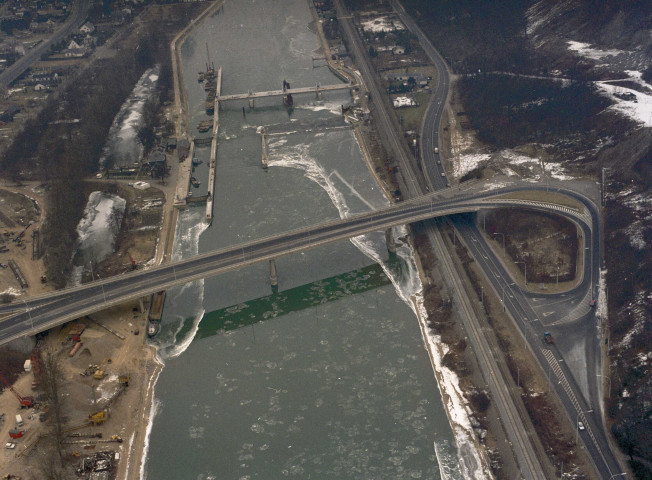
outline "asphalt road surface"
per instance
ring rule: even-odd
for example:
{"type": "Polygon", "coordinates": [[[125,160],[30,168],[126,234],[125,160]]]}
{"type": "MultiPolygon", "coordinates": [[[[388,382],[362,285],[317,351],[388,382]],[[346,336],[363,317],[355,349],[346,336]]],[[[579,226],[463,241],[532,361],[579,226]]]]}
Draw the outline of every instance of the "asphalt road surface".
{"type": "MultiPolygon", "coordinates": [[[[595,204],[589,198],[578,193],[566,193],[580,201],[590,213],[591,223],[581,225],[586,246],[583,277],[581,283],[570,291],[562,294],[536,294],[516,287],[514,282],[476,227],[475,222],[460,218],[453,222],[474,258],[483,270],[492,287],[525,335],[541,366],[553,376],[552,382],[573,425],[582,420],[587,429],[578,431],[600,475],[606,479],[622,471],[610,448],[602,420],[600,405],[601,392],[597,381],[601,358],[596,317],[588,302],[595,298],[602,255],[600,237],[601,233],[600,214],[595,204]],[[586,360],[571,371],[568,361],[564,361],[581,342],[585,342],[586,360]],[[544,348],[542,341],[544,331],[550,331],[554,337],[565,340],[544,348]],[[586,372],[587,387],[582,389],[576,380],[583,368],[586,372]]],[[[436,190],[445,186],[439,155],[433,152],[438,143],[438,130],[449,87],[448,74],[446,64],[429,40],[397,1],[392,4],[400,18],[411,32],[417,36],[421,45],[438,72],[439,81],[423,120],[421,132],[421,166],[430,187],[436,190]]]]}

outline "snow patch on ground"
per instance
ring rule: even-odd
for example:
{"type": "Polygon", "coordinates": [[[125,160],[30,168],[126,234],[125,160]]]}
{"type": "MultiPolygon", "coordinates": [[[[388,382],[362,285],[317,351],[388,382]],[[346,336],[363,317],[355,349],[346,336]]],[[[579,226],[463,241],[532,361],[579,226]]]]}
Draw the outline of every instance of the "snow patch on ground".
{"type": "Polygon", "coordinates": [[[545,165],[546,173],[549,177],[561,180],[572,180],[574,177],[567,175],[564,170],[561,164],[553,163],[549,163],[545,165]]]}
{"type": "Polygon", "coordinates": [[[608,108],[616,111],[647,127],[652,127],[652,95],[644,93],[618,85],[612,85],[606,82],[596,82],[599,91],[610,98],[615,103],[608,108]],[[631,99],[626,99],[620,98],[625,95],[631,99]]]}
{"type": "Polygon", "coordinates": [[[364,31],[369,32],[377,33],[378,32],[391,32],[395,30],[402,30],[406,28],[399,20],[390,18],[385,16],[382,16],[362,21],[360,23],[364,31]]]}
{"type": "Polygon", "coordinates": [[[79,241],[78,250],[84,255],[88,252],[91,256],[88,260],[95,262],[99,262],[112,252],[116,236],[120,228],[126,205],[126,200],[116,195],[108,194],[98,191],[90,193],[88,204],[85,209],[84,216],[80,221],[77,230],[79,241]]]}
{"type": "Polygon", "coordinates": [[[603,50],[592,48],[590,44],[571,40],[567,42],[568,46],[568,49],[576,53],[581,56],[595,60],[601,60],[606,57],[619,55],[626,52],[615,49],[603,50]]]}
{"type": "Polygon", "coordinates": [[[475,435],[470,419],[472,412],[468,409],[464,395],[459,383],[459,377],[451,370],[442,364],[442,359],[448,351],[448,346],[442,343],[440,337],[430,332],[425,324],[427,313],[420,295],[417,302],[422,330],[434,369],[437,375],[443,401],[446,406],[450,424],[453,430],[459,452],[471,453],[475,458],[475,467],[471,472],[469,462],[460,461],[460,472],[463,478],[486,479],[493,477],[482,468],[487,463],[482,460],[474,441],[475,435]]]}
{"type": "Polygon", "coordinates": [[[16,297],[22,294],[22,293],[19,289],[12,287],[10,287],[5,290],[1,292],[0,291],[0,295],[11,295],[16,297]]]}
{"type": "Polygon", "coordinates": [[[608,318],[608,312],[606,292],[606,279],[607,269],[601,269],[600,273],[598,285],[598,295],[596,305],[596,316],[601,323],[606,322],[608,318]]]}
{"type": "Polygon", "coordinates": [[[646,322],[648,309],[648,305],[651,295],[645,292],[638,292],[635,296],[633,301],[628,304],[625,308],[625,313],[631,315],[634,321],[633,325],[628,332],[618,344],[617,348],[628,348],[632,339],[643,332],[646,322]]]}
{"type": "Polygon", "coordinates": [[[470,171],[476,168],[483,162],[487,161],[492,156],[488,154],[470,153],[472,154],[467,154],[461,155],[454,159],[453,174],[456,177],[461,177],[470,171]]]}
{"type": "Polygon", "coordinates": [[[398,96],[400,97],[395,97],[393,100],[393,104],[394,108],[399,108],[406,107],[417,106],[417,104],[415,100],[406,96],[398,96]]]}

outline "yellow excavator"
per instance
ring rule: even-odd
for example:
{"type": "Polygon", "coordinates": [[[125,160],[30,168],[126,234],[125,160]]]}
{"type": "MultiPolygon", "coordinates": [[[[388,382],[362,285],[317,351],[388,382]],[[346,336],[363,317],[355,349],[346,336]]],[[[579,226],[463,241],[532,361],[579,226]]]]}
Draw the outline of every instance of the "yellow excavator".
{"type": "Polygon", "coordinates": [[[94,379],[100,380],[104,378],[106,374],[103,368],[106,362],[110,363],[111,362],[111,358],[105,358],[96,370],[93,375],[94,379]]]}
{"type": "Polygon", "coordinates": [[[108,418],[108,411],[106,410],[102,410],[95,413],[90,414],[88,418],[89,418],[89,422],[95,426],[104,424],[108,418]]]}

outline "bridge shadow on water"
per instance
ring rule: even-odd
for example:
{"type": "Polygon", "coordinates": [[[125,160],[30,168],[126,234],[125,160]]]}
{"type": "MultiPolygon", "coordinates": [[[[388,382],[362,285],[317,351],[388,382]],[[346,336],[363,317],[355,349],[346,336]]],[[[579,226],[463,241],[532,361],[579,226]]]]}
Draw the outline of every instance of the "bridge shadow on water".
{"type": "MultiPolygon", "coordinates": [[[[303,310],[348,296],[366,292],[390,284],[390,280],[378,263],[346,273],[238,304],[221,309],[206,313],[200,323],[194,340],[198,340],[277,318],[286,314],[303,310]]],[[[401,257],[392,256],[387,263],[392,271],[400,274],[406,268],[401,257]]],[[[190,322],[185,322],[185,326],[179,334],[180,338],[184,337],[190,327],[190,322]]]]}

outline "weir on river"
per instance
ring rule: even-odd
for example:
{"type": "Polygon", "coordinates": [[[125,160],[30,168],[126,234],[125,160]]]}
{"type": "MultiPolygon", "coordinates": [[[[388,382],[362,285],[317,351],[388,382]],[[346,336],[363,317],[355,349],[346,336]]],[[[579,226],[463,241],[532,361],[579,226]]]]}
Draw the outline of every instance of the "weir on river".
{"type": "MultiPolygon", "coordinates": [[[[389,264],[384,232],[380,232],[276,259],[278,293],[271,295],[270,265],[264,263],[168,290],[160,333],[155,339],[165,365],[156,384],[156,405],[144,475],[148,478],[352,478],[439,478],[444,469],[449,479],[460,480],[456,443],[444,409],[414,308],[421,287],[410,249],[401,243],[389,264]],[[219,328],[224,322],[241,328],[219,328]],[[169,438],[178,439],[170,449],[169,438]]],[[[182,258],[373,209],[389,204],[364,160],[351,129],[310,127],[341,122],[341,105],[351,100],[344,82],[340,90],[325,92],[321,101],[313,91],[304,95],[291,111],[279,104],[254,109],[214,108],[219,115],[219,134],[211,135],[211,149],[193,147],[200,163],[193,174],[206,186],[211,162],[215,160],[214,184],[207,187],[214,202],[210,226],[203,207],[180,209],[173,258],[182,258]],[[265,136],[267,169],[261,169],[261,125],[271,134],[265,136]]],[[[291,0],[281,8],[273,2],[249,2],[234,0],[196,27],[180,50],[185,79],[194,78],[205,66],[204,43],[209,42],[212,60],[225,71],[219,96],[237,94],[251,87],[252,92],[274,91],[286,77],[295,85],[333,85],[339,80],[327,69],[312,69],[312,55],[321,45],[307,26],[313,19],[305,1],[291,0]]],[[[189,127],[206,120],[204,89],[186,81],[189,127]]],[[[192,130],[190,136],[208,137],[192,130]]]]}

